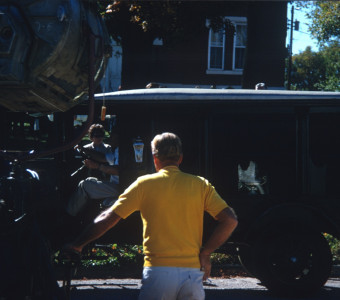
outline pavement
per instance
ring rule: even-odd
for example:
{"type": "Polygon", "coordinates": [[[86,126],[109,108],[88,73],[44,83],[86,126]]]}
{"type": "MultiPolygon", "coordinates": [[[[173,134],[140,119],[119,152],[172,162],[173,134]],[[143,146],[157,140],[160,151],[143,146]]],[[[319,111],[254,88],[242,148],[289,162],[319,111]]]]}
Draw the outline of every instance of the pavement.
{"type": "MultiPolygon", "coordinates": [[[[141,285],[141,279],[132,278],[90,279],[84,279],[71,280],[70,300],[92,300],[90,299],[103,300],[111,299],[120,300],[128,300],[137,299],[141,285]]],[[[203,284],[206,292],[206,300],[212,300],[225,299],[227,294],[229,299],[269,299],[277,299],[272,297],[264,286],[261,285],[260,281],[255,278],[247,276],[231,276],[227,278],[222,278],[218,277],[210,279],[203,284]]],[[[340,299],[340,266],[334,266],[331,277],[321,291],[320,295],[316,295],[313,299],[340,299]]],[[[62,286],[62,281],[58,281],[59,285],[62,286]]],[[[312,298],[305,298],[309,300],[312,298]]],[[[299,298],[303,300],[304,298],[299,298]]]]}
{"type": "MultiPolygon", "coordinates": [[[[141,286],[141,279],[135,279],[127,278],[125,279],[92,279],[72,280],[72,289],[81,290],[109,289],[135,289],[139,290],[141,286]]],[[[260,283],[257,279],[249,277],[235,277],[233,278],[212,278],[205,282],[204,281],[204,286],[205,290],[214,289],[224,290],[225,289],[239,289],[246,286],[248,288],[262,290],[266,290],[266,288],[260,285],[260,283]]],[[[59,282],[60,286],[63,283],[59,282]]]]}
{"type": "MultiPolygon", "coordinates": [[[[210,279],[210,282],[204,285],[206,295],[205,300],[223,300],[227,298],[229,300],[283,300],[287,299],[310,300],[340,300],[340,282],[339,278],[330,278],[329,280],[319,293],[314,296],[305,298],[287,298],[274,296],[270,294],[266,288],[261,285],[257,279],[249,277],[235,277],[226,279],[216,278],[210,279]]],[[[110,279],[88,280],[76,280],[72,281],[73,288],[69,295],[69,300],[107,300],[111,299],[120,300],[134,300],[138,299],[139,290],[141,286],[140,279],[110,279]]]]}
{"type": "MultiPolygon", "coordinates": [[[[127,278],[125,279],[94,279],[72,280],[72,288],[69,296],[71,300],[106,300],[110,299],[121,300],[135,300],[138,298],[139,290],[141,286],[141,279],[133,279],[127,278]]],[[[216,300],[220,298],[217,295],[229,294],[231,290],[239,291],[240,289],[245,288],[253,290],[266,291],[264,287],[259,285],[259,281],[253,278],[245,277],[236,277],[234,278],[225,279],[217,278],[213,278],[204,284],[204,286],[206,293],[206,300],[216,300]]]]}

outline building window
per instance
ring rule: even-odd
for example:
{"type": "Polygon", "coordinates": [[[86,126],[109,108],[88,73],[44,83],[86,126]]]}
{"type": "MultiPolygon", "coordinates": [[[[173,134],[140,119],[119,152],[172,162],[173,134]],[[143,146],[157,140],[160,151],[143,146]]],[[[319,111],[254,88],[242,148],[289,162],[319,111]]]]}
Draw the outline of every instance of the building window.
{"type": "Polygon", "coordinates": [[[233,68],[236,69],[243,69],[244,62],[245,58],[245,52],[247,36],[247,29],[246,25],[240,24],[236,24],[236,33],[234,37],[234,47],[233,64],[233,68]]]}
{"type": "Polygon", "coordinates": [[[245,57],[245,52],[247,37],[247,24],[246,17],[226,17],[235,25],[235,34],[227,33],[223,30],[215,32],[210,28],[209,37],[208,60],[208,67],[207,74],[214,74],[218,73],[225,74],[231,73],[232,74],[237,74],[242,73],[245,57]]]}
{"type": "Polygon", "coordinates": [[[222,70],[224,65],[224,56],[225,46],[224,48],[225,42],[225,35],[223,31],[215,32],[212,30],[210,30],[209,45],[209,68],[212,69],[218,69],[222,70]]]}

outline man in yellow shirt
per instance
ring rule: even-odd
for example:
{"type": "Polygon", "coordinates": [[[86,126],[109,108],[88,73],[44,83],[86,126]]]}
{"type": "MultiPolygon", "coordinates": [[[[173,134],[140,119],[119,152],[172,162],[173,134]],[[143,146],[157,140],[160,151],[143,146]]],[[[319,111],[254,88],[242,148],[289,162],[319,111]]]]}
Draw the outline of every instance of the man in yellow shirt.
{"type": "Polygon", "coordinates": [[[154,138],[151,144],[154,163],[157,173],[141,176],[125,190],[114,205],[97,217],[94,223],[68,247],[80,252],[87,243],[98,238],[118,223],[121,218],[125,218],[135,211],[140,211],[143,222],[143,246],[145,258],[144,263],[142,286],[139,298],[144,300],[159,299],[195,299],[200,300],[205,298],[202,281],[208,278],[211,270],[210,255],[228,239],[237,225],[237,218],[234,212],[218,194],[210,183],[204,178],[181,172],[179,166],[183,158],[181,141],[178,136],[172,133],[162,133],[154,138]],[[203,222],[204,210],[206,211],[218,221],[218,225],[202,248],[203,222]]]}

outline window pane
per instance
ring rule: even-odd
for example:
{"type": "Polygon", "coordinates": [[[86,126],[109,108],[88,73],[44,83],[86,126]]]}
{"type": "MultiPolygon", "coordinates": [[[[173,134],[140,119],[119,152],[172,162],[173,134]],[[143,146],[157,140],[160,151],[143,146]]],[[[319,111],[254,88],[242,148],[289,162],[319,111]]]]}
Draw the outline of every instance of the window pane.
{"type": "Polygon", "coordinates": [[[247,34],[246,26],[244,25],[237,25],[236,28],[236,46],[246,46],[247,34]]]}
{"type": "Polygon", "coordinates": [[[222,69],[222,58],[223,48],[221,47],[211,47],[210,50],[210,68],[215,68],[222,69]]]}
{"type": "Polygon", "coordinates": [[[235,51],[235,69],[243,69],[244,64],[245,52],[245,48],[236,48],[235,51]]]}
{"type": "Polygon", "coordinates": [[[217,32],[213,32],[212,30],[211,34],[211,38],[210,45],[213,46],[218,46],[223,47],[223,32],[221,31],[217,32]]]}
{"type": "MultiPolygon", "coordinates": [[[[261,184],[264,193],[268,193],[274,195],[285,195],[294,194],[296,186],[296,161],[295,152],[296,148],[295,133],[295,119],[294,115],[266,114],[221,114],[213,114],[212,123],[212,127],[213,136],[211,142],[211,146],[214,151],[210,166],[214,171],[211,180],[221,195],[229,195],[243,193],[238,184],[239,179],[238,172],[239,167],[244,170],[248,170],[251,161],[255,162],[256,176],[261,184]],[[223,173],[223,176],[216,175],[223,173]],[[263,179],[266,175],[266,181],[263,179]]],[[[256,190],[257,194],[262,191],[256,190]]]]}

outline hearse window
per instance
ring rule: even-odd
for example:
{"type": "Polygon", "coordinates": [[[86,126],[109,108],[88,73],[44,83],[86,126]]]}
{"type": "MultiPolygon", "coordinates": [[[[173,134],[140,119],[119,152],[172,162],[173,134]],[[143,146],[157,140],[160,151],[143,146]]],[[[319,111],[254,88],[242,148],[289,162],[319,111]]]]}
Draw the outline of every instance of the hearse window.
{"type": "Polygon", "coordinates": [[[311,194],[318,195],[338,196],[339,192],[339,179],[340,161],[339,157],[340,149],[340,141],[338,129],[340,128],[340,114],[321,114],[319,115],[311,115],[310,119],[310,190],[311,194]]]}
{"type": "Polygon", "coordinates": [[[293,115],[280,116],[262,115],[231,115],[227,116],[214,116],[213,129],[214,135],[212,143],[212,162],[213,174],[224,174],[213,179],[221,193],[226,195],[243,193],[252,194],[288,194],[294,192],[296,183],[295,178],[296,159],[295,152],[295,119],[293,115]]]}

